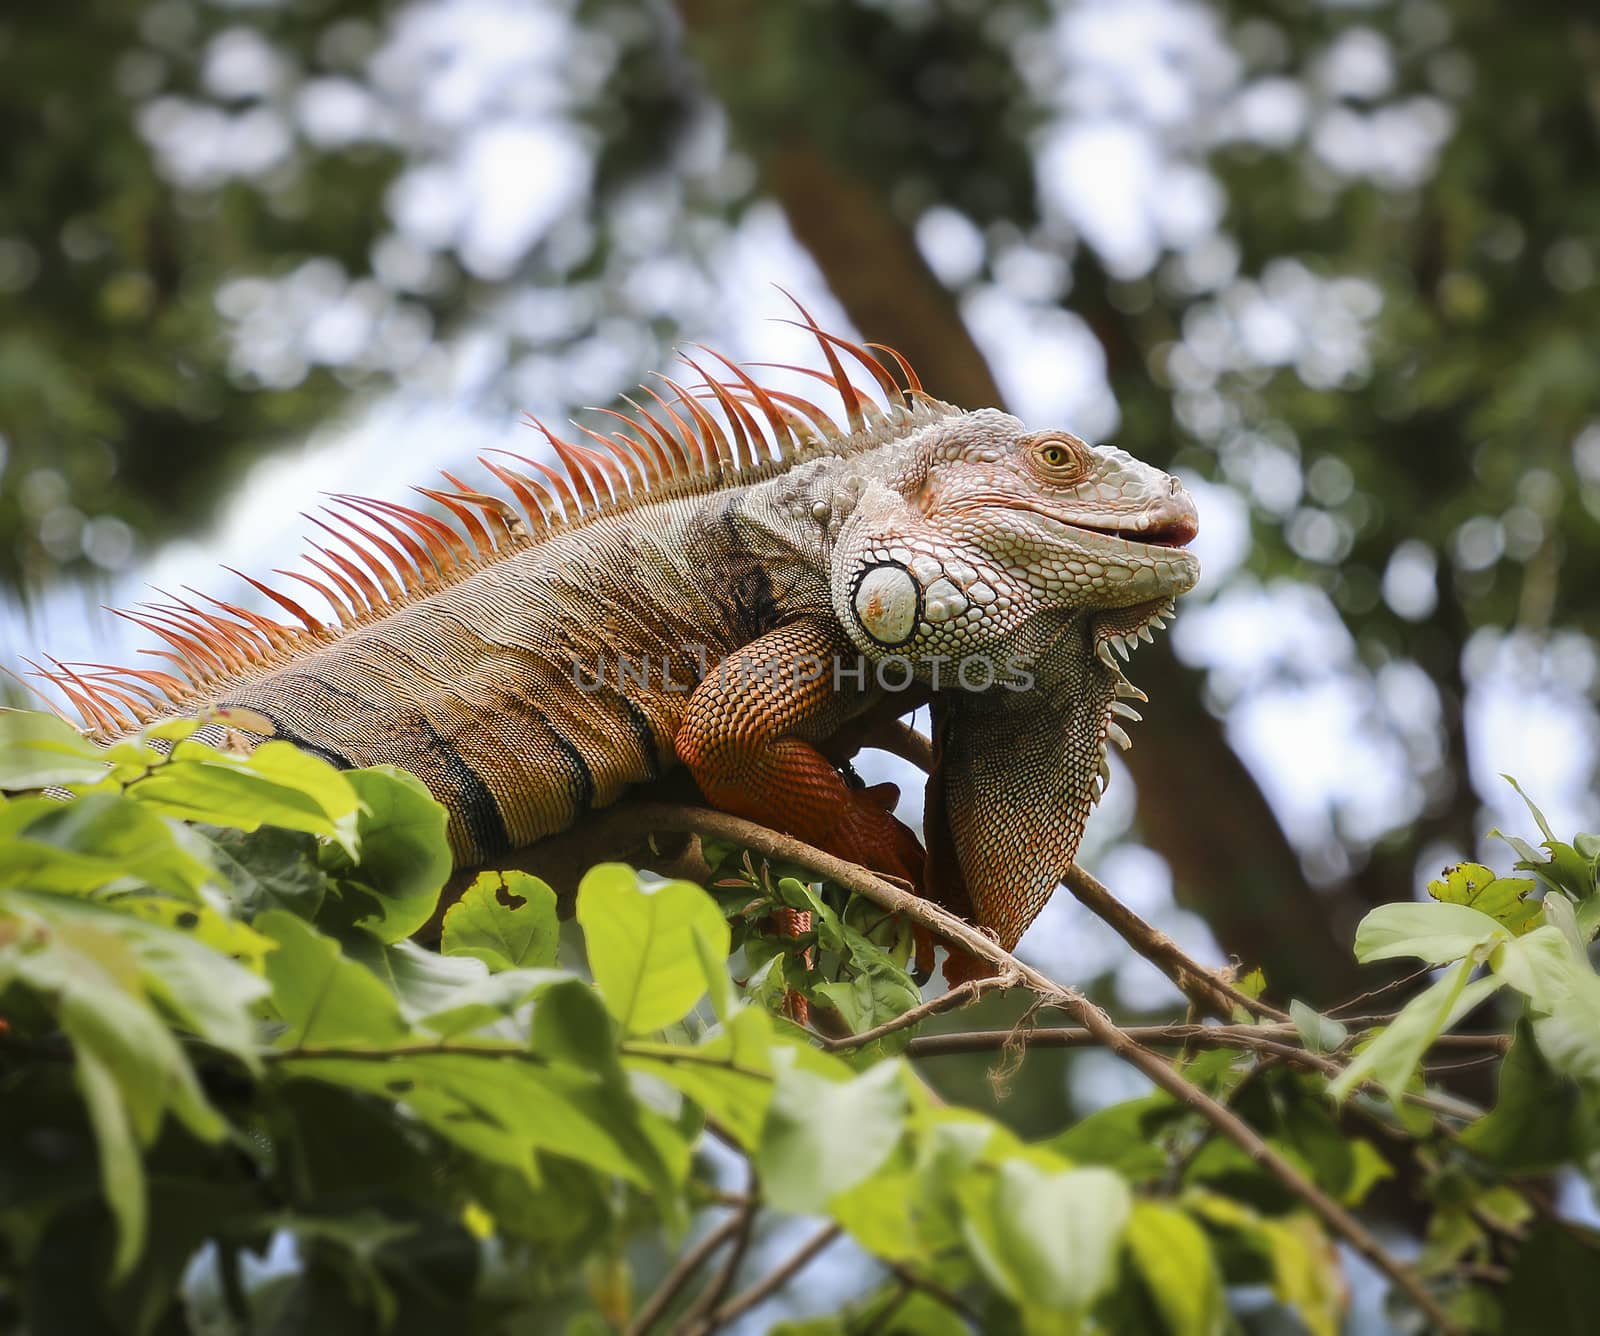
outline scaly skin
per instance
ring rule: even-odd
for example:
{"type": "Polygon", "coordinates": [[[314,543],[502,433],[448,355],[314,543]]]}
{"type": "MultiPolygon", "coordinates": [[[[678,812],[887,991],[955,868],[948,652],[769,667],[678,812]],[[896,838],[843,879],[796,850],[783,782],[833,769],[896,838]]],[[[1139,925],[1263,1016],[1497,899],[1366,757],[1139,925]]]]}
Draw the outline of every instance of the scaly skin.
{"type": "Polygon", "coordinates": [[[365,542],[318,565],[343,623],[332,629],[277,594],[303,625],[289,628],[228,606],[229,619],[183,604],[152,625],[174,645],[188,681],[135,672],[56,675],[102,734],[155,715],[223,707],[246,726],[235,739],[285,738],[342,766],[394,763],[418,775],[449,810],[451,846],[465,866],[535,842],[681,761],[713,804],[915,884],[1013,946],[1068,868],[1105,773],[1104,746],[1133,691],[1111,656],[1154,626],[1196,579],[1194,505],[1177,481],[1115,449],[1092,447],[1064,432],[1033,432],[998,410],[963,413],[923,396],[914,379],[885,413],[847,383],[833,349],[866,355],[816,331],[851,420],[846,434],[803,399],[768,395],[746,377],[710,387],[733,433],[685,398],[618,464],[558,442],[570,476],[545,484],[501,470],[527,515],[477,493],[434,494],[462,518],[460,533],[402,508],[359,502],[365,542]],[[933,699],[937,758],[926,809],[931,858],[891,813],[893,792],[852,788],[818,748],[848,722],[882,706],[899,686],[906,706],[933,699]],[[763,457],[754,409],[766,416],[777,460],[763,457]]]}

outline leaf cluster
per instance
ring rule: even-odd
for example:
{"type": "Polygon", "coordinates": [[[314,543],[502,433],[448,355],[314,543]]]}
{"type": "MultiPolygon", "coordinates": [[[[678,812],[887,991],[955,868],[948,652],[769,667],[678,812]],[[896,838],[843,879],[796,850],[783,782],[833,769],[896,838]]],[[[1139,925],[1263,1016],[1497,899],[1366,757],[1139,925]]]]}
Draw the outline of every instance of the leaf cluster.
{"type": "MultiPolygon", "coordinates": [[[[1239,1285],[1280,1305],[1313,1333],[1338,1332],[1347,1302],[1338,1254],[1317,1216],[1185,1102],[1163,1092],[1120,1103],[1029,1142],[986,1113],[944,1102],[908,1043],[922,1015],[905,926],[806,871],[711,847],[711,890],[605,863],[583,878],[569,924],[549,886],[524,872],[481,872],[447,909],[436,951],[410,940],[435,915],[449,872],[444,813],[413,778],[389,769],[341,772],[289,748],[224,749],[227,718],[167,723],[103,749],[45,716],[0,712],[0,1314],[32,1330],[129,1331],[618,1331],[648,1312],[651,1330],[712,1331],[762,1298],[749,1266],[808,1218],[873,1260],[866,1290],[829,1288],[826,1259],[810,1275],[827,1315],[779,1325],[789,1333],[1131,1330],[1203,1334],[1237,1329],[1239,1285]],[[717,1229],[724,1239],[701,1268],[669,1265],[717,1229]],[[797,993],[828,1036],[791,1020],[797,993]]],[[[1359,951],[1461,962],[1373,1036],[1297,1005],[1306,1055],[1355,1054],[1333,1083],[1316,1067],[1271,1061],[1247,1041],[1179,1055],[1185,1082],[1231,1108],[1332,1200],[1355,1208],[1407,1167],[1387,1139],[1397,1126],[1429,1151],[1427,1263],[1467,1326],[1494,1326],[1502,1300],[1463,1269],[1486,1264],[1485,1219],[1525,1232],[1532,1210],[1515,1177],[1581,1161],[1593,1125],[1594,1025],[1581,1014],[1597,985],[1580,948],[1592,931],[1596,844],[1549,839],[1522,860],[1542,883],[1456,868],[1427,905],[1391,906],[1364,924],[1359,951]],[[1473,999],[1501,989],[1525,999],[1498,1106],[1441,1141],[1404,1121],[1429,1044],[1473,999]]],[[[1566,1233],[1510,1272],[1513,1288],[1587,1240],[1566,1233]]]]}

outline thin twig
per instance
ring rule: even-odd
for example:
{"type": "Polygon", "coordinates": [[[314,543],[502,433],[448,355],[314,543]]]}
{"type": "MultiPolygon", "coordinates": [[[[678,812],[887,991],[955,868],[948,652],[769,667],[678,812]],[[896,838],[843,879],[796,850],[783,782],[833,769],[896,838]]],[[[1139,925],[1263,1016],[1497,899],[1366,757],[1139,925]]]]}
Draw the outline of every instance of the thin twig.
{"type": "Polygon", "coordinates": [[[752,1203],[737,1212],[733,1246],[711,1283],[673,1329],[675,1336],[685,1336],[690,1333],[704,1333],[714,1329],[711,1317],[728,1292],[748,1250],[753,1234],[754,1222],[758,1207],[756,1182],[753,1165],[747,1190],[752,1203]]]}
{"type": "Polygon", "coordinates": [[[1058,983],[1011,955],[978,929],[928,901],[884,881],[863,868],[754,823],[722,813],[676,805],[644,803],[631,808],[630,815],[642,825],[712,836],[749,848],[769,857],[800,864],[886,908],[895,910],[1003,971],[1012,970],[1047,1003],[1067,1010],[1107,1048],[1147,1076],[1158,1087],[1198,1113],[1321,1218],[1325,1224],[1383,1272],[1417,1305],[1441,1334],[1460,1331],[1413,1270],[1388,1253],[1360,1221],[1297,1170],[1239,1116],[1186,1079],[1156,1053],[1133,1040],[1106,1013],[1083,994],[1058,983]]]}
{"type": "MultiPolygon", "coordinates": [[[[1326,1014],[1330,1017],[1335,1017],[1342,1013],[1351,1011],[1363,1004],[1400,989],[1427,976],[1434,966],[1430,964],[1425,964],[1418,969],[1410,972],[1403,976],[1354,997],[1329,1009],[1326,1014]]],[[[1344,1023],[1351,1023],[1347,1017],[1344,1023]]]]}
{"type": "Polygon", "coordinates": [[[262,1061],[273,1063],[307,1060],[328,1060],[381,1062],[400,1057],[465,1056],[507,1060],[546,1067],[550,1060],[544,1055],[525,1048],[487,1043],[450,1043],[442,1040],[436,1043],[419,1043],[377,1048],[326,1046],[299,1047],[261,1052],[262,1061]]]}
{"type": "Polygon", "coordinates": [[[765,1277],[713,1311],[695,1331],[695,1336],[704,1336],[753,1308],[780,1290],[843,1232],[838,1224],[830,1224],[820,1229],[787,1259],[765,1277]]]}
{"type": "MultiPolygon", "coordinates": [[[[909,1041],[906,1052],[909,1057],[921,1058],[991,1051],[1019,1044],[1029,1048],[1076,1049],[1101,1047],[1101,1040],[1085,1027],[1041,1027],[1008,1032],[994,1031],[957,1032],[916,1037],[909,1041]]],[[[1137,1042],[1156,1047],[1192,1045],[1207,1048],[1237,1047],[1259,1049],[1269,1042],[1295,1038],[1292,1027],[1218,1026],[1191,1024],[1124,1026],[1122,1032],[1137,1042]]]]}
{"type": "Polygon", "coordinates": [[[948,992],[905,1012],[893,1019],[858,1034],[834,1038],[819,1036],[823,1048],[830,1052],[860,1047],[898,1031],[911,1027],[932,1016],[963,1007],[978,1000],[983,994],[1013,986],[1015,981],[1006,975],[970,980],[951,988],[948,992]]]}
{"type": "Polygon", "coordinates": [[[1241,991],[1221,976],[1188,956],[1175,941],[1126,907],[1110,890],[1077,864],[1072,864],[1062,881],[1076,898],[1112,928],[1134,951],[1157,966],[1185,996],[1208,1012],[1226,1020],[1232,1019],[1234,1007],[1243,1007],[1247,1013],[1287,1022],[1288,1014],[1241,991]]]}
{"type": "Polygon", "coordinates": [[[663,1315],[705,1262],[710,1257],[738,1232],[742,1224],[741,1211],[736,1211],[709,1232],[677,1260],[626,1329],[625,1336],[644,1336],[663,1315]]]}
{"type": "Polygon", "coordinates": [[[902,1284],[910,1289],[922,1291],[972,1324],[981,1327],[982,1316],[959,1296],[932,1279],[918,1274],[904,1263],[891,1261],[885,1264],[902,1284]]]}

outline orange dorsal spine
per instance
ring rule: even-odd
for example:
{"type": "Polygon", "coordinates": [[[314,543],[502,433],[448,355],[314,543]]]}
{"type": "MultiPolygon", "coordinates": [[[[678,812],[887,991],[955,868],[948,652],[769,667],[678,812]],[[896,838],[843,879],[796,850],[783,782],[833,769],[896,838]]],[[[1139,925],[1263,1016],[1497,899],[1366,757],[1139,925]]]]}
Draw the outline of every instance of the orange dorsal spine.
{"type": "Polygon", "coordinates": [[[526,473],[483,457],[479,461],[512,499],[475,489],[446,472],[449,488],[414,488],[449,514],[449,520],[393,501],[346,494],[331,494],[332,508],[305,517],[338,546],[310,543],[306,571],[275,572],[316,591],[333,611],[332,620],[317,617],[296,598],[247,574],[224,566],[291,617],[289,623],[189,589],[210,608],[168,595],[170,603],[114,612],[159,636],[169,648],[141,651],[166,659],[174,671],[50,660],[50,668],[28,661],[33,676],[51,684],[78,714],[85,730],[100,737],[118,736],[154,719],[196,708],[225,683],[271,673],[299,656],[420,600],[515,552],[630,506],[763,477],[815,454],[845,454],[881,443],[885,429],[957,411],[928,396],[905,358],[879,344],[860,345],[822,330],[804,307],[791,297],[802,319],[787,322],[813,335],[827,369],[775,365],[812,377],[839,395],[845,426],[810,399],[763,385],[744,367],[711,350],[704,351],[727,371],[722,379],[685,354],[682,359],[701,376],[701,385],[686,388],[667,376],[657,376],[673,398],[643,386],[653,408],[624,397],[632,413],[599,410],[629,431],[607,435],[578,426],[599,448],[565,439],[530,417],[561,463],[559,468],[504,450],[490,451],[527,467],[526,473]],[[840,353],[863,366],[884,403],[850,379],[840,353]]]}

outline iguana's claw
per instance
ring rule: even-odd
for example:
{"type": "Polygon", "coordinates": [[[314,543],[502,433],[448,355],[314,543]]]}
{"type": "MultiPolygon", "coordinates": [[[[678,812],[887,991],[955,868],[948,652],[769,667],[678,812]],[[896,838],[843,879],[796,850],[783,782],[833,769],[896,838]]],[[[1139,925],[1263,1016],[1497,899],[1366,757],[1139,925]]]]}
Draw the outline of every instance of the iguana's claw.
{"type": "Polygon", "coordinates": [[[894,816],[891,810],[899,792],[893,784],[882,784],[869,789],[850,791],[822,845],[828,852],[865,866],[873,871],[905,881],[920,895],[923,882],[925,854],[916,834],[894,816]]]}

